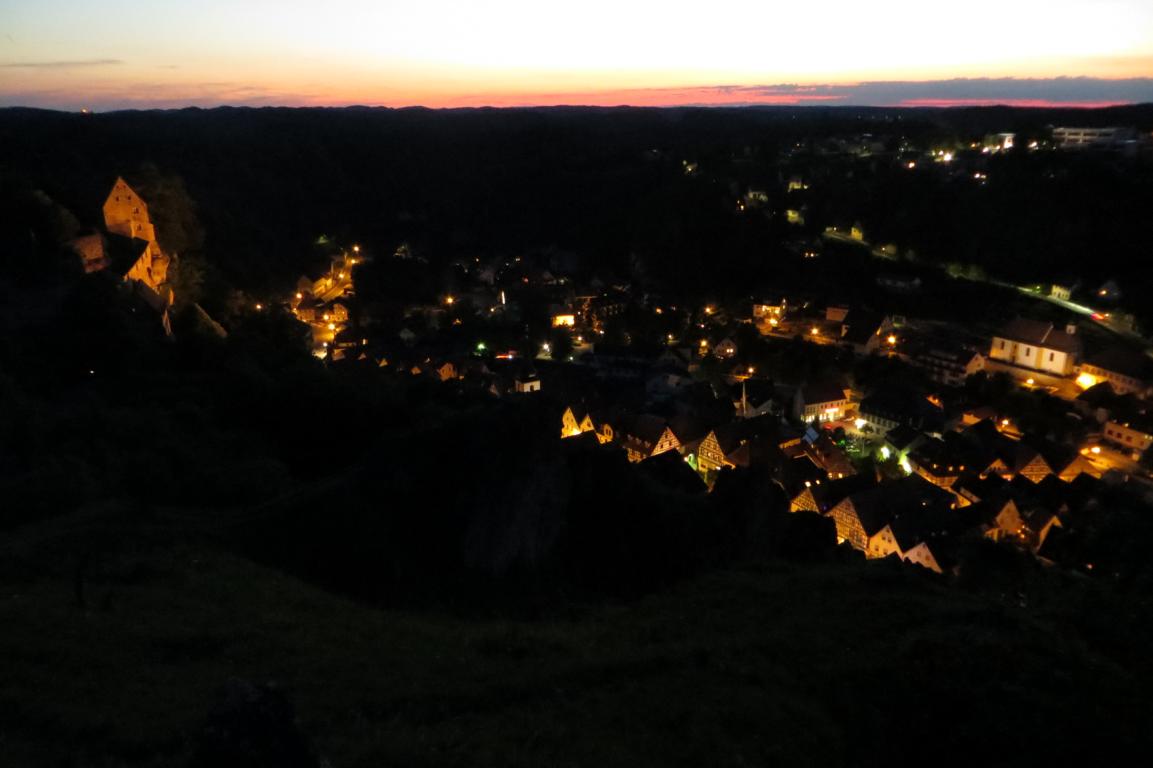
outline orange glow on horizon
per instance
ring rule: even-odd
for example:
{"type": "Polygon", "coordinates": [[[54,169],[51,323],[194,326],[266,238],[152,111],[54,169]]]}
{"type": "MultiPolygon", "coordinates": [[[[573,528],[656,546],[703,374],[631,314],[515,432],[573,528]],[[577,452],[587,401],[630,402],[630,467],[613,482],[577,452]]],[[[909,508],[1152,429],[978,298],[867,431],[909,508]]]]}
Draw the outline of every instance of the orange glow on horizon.
{"type": "Polygon", "coordinates": [[[1153,100],[1153,5],[1146,0],[1022,0],[983,10],[930,6],[908,0],[878,0],[865,12],[847,0],[825,0],[799,5],[736,0],[710,11],[686,0],[587,1],[574,8],[512,0],[411,4],[332,0],[322,5],[304,0],[271,0],[132,3],[126,0],[39,0],[5,5],[5,44],[0,53],[0,105],[108,109],[221,105],[495,107],[560,105],[615,106],[856,104],[922,106],[994,104],[1092,106],[1153,100]],[[991,91],[984,78],[1034,78],[1045,83],[991,91]],[[1110,83],[1145,78],[1145,83],[1119,90],[1110,83]],[[897,89],[872,87],[884,83],[930,87],[897,89]]]}

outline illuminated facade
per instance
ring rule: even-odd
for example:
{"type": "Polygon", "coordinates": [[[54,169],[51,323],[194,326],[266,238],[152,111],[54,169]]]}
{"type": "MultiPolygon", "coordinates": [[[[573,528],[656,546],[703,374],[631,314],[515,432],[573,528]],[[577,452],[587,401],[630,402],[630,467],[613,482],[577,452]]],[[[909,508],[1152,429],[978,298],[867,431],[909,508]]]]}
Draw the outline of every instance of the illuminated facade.
{"type": "Polygon", "coordinates": [[[111,234],[126,238],[133,244],[139,243],[139,247],[132,245],[120,250],[131,254],[131,259],[113,265],[109,259],[97,259],[92,257],[93,248],[82,254],[86,271],[96,271],[112,265],[121,271],[125,280],[137,282],[150,288],[164,306],[170,305],[172,300],[171,290],[167,284],[170,259],[162,250],[157,240],[154,226],[150,218],[147,204],[122,178],[118,178],[104,203],[103,210],[106,230],[111,234]]]}
{"type": "Polygon", "coordinates": [[[1052,323],[1018,318],[1005,326],[993,337],[990,349],[989,359],[1021,368],[1061,377],[1070,376],[1074,371],[1081,348],[1080,338],[1076,335],[1076,325],[1069,325],[1063,330],[1056,328],[1052,323]]]}

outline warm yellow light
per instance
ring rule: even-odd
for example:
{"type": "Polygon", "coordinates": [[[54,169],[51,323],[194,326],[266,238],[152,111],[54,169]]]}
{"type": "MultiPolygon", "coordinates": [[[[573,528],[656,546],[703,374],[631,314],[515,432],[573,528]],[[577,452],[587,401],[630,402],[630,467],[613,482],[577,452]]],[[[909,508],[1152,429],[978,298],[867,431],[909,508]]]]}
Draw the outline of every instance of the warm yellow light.
{"type": "Polygon", "coordinates": [[[448,295],[445,300],[447,305],[453,305],[455,301],[455,299],[452,295],[448,295]]]}
{"type": "Polygon", "coordinates": [[[353,245],[353,250],[355,253],[359,253],[360,249],[359,245],[353,245]]]}
{"type": "Polygon", "coordinates": [[[1076,380],[1077,385],[1084,389],[1090,388],[1094,386],[1098,383],[1098,379],[1093,375],[1086,373],[1081,373],[1076,380]]]}
{"type": "Polygon", "coordinates": [[[561,314],[553,316],[552,323],[553,327],[571,327],[575,326],[575,315],[571,314],[561,314]]]}
{"type": "Polygon", "coordinates": [[[1094,446],[1090,449],[1093,454],[1100,454],[1102,449],[1098,446],[1094,446]]]}
{"type": "Polygon", "coordinates": [[[326,327],[330,330],[335,330],[336,327],[334,323],[329,323],[326,327]]]}
{"type": "Polygon", "coordinates": [[[815,335],[813,336],[819,335],[820,331],[818,327],[815,326],[811,328],[811,335],[815,335]]]}
{"type": "Polygon", "coordinates": [[[256,310],[260,311],[261,310],[263,309],[263,305],[259,303],[258,302],[255,306],[256,310]]]}
{"type": "Polygon", "coordinates": [[[345,275],[345,273],[343,272],[339,272],[338,274],[338,278],[340,279],[344,279],[345,275]]]}
{"type": "Polygon", "coordinates": [[[889,335],[887,338],[887,343],[890,345],[895,345],[897,342],[897,337],[894,335],[889,335]]]}
{"type": "Polygon", "coordinates": [[[751,375],[755,373],[755,367],[753,366],[748,366],[747,371],[748,374],[751,375]]]}
{"type": "Polygon", "coordinates": [[[707,340],[703,339],[701,339],[699,343],[699,344],[702,348],[707,346],[707,340]]]}
{"type": "Polygon", "coordinates": [[[1025,382],[1027,386],[1032,386],[1035,384],[1035,380],[1031,377],[1030,377],[1025,382]]]}
{"type": "Polygon", "coordinates": [[[295,295],[298,300],[302,299],[303,298],[303,294],[301,292],[297,292],[295,295]]]}
{"type": "Polygon", "coordinates": [[[663,312],[662,308],[658,307],[654,310],[657,315],[662,314],[663,312]]]}
{"type": "Polygon", "coordinates": [[[706,306],[705,309],[705,313],[709,315],[711,315],[714,311],[712,307],[710,306],[706,306]]]}
{"type": "Polygon", "coordinates": [[[770,326],[776,327],[779,323],[779,321],[775,318],[770,318],[769,322],[770,326]]]}
{"type": "Polygon", "coordinates": [[[1010,423],[1010,420],[1006,418],[1002,420],[1001,425],[1004,427],[1008,427],[1010,423]]]}

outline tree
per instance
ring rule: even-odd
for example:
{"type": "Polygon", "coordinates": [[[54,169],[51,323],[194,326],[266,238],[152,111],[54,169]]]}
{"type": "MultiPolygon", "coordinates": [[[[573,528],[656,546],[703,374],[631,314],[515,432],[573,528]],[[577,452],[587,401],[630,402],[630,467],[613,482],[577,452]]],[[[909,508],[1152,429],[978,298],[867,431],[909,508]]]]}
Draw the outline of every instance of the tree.
{"type": "Polygon", "coordinates": [[[573,351],[573,341],[571,332],[563,328],[558,328],[553,330],[550,339],[550,348],[551,354],[554,360],[562,361],[567,360],[573,351]]]}
{"type": "Polygon", "coordinates": [[[196,205],[186,190],[182,176],[162,173],[155,165],[146,162],[133,177],[139,192],[148,204],[150,214],[162,250],[173,256],[182,256],[188,253],[201,251],[204,243],[204,231],[198,217],[196,205]]]}

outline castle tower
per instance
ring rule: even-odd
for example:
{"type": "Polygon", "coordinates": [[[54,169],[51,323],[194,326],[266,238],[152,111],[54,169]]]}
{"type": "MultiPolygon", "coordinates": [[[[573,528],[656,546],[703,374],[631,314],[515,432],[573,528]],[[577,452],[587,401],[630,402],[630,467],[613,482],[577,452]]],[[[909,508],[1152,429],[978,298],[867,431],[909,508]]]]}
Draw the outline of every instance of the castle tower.
{"type": "Polygon", "coordinates": [[[166,303],[171,303],[170,291],[165,286],[170,259],[160,248],[146,203],[122,177],[118,177],[103,206],[105,225],[107,232],[147,242],[147,246],[137,261],[132,264],[125,275],[127,279],[136,280],[146,285],[159,295],[166,298],[166,303]]]}
{"type": "Polygon", "coordinates": [[[150,220],[147,204],[143,200],[122,178],[118,177],[103,207],[106,229],[110,232],[124,236],[154,242],[156,240],[154,227],[150,220]]]}

